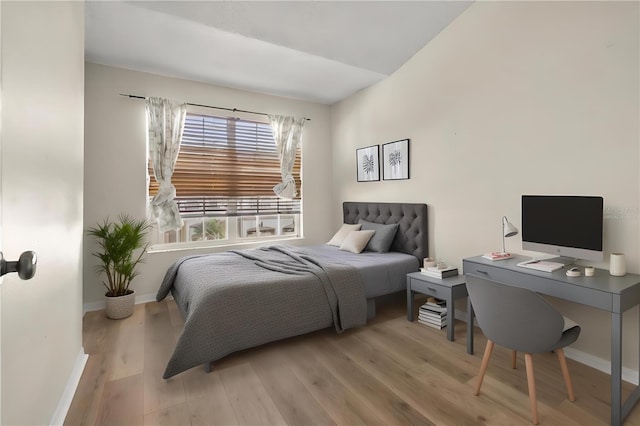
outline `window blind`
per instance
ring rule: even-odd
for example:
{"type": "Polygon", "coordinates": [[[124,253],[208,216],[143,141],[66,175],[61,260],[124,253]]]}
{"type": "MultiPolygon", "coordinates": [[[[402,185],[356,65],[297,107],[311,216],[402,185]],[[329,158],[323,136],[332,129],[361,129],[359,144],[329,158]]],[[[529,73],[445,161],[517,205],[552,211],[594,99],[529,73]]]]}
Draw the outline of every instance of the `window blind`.
{"type": "MultiPolygon", "coordinates": [[[[301,156],[299,147],[293,170],[298,196],[293,200],[281,200],[273,192],[273,187],[281,181],[280,163],[270,125],[266,123],[255,122],[232,118],[187,114],[179,153],[171,182],[176,188],[176,199],[181,213],[186,217],[240,216],[262,214],[299,213],[302,187],[300,172],[301,168],[301,156]]],[[[153,175],[152,164],[149,164],[150,181],[149,192],[151,197],[157,193],[158,184],[153,175]]]]}

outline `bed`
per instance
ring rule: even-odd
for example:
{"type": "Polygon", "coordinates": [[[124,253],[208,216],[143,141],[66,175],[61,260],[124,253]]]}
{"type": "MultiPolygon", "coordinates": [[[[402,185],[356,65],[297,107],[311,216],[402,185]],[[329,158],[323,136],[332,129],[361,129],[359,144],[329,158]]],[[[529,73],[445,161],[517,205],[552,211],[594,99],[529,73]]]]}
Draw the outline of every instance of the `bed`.
{"type": "Polygon", "coordinates": [[[406,290],[406,274],[418,270],[423,258],[428,255],[427,208],[426,204],[344,202],[343,207],[343,220],[345,224],[357,224],[362,220],[375,224],[399,224],[388,252],[381,253],[366,251],[356,254],[323,244],[303,247],[275,246],[205,255],[188,256],[180,259],[169,268],[156,297],[159,302],[171,293],[185,319],[185,325],[163,375],[165,379],[199,365],[210,368],[212,362],[240,350],[334,326],[337,332],[363,325],[375,315],[376,300],[387,295],[406,290]]]}

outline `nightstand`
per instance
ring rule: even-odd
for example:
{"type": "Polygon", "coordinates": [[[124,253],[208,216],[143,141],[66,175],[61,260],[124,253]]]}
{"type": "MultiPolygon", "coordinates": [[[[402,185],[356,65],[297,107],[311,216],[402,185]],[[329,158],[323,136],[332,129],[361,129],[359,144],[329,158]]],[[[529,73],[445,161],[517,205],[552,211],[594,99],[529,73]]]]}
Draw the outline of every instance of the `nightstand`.
{"type": "Polygon", "coordinates": [[[447,336],[450,341],[454,341],[455,300],[464,297],[468,297],[464,276],[462,275],[440,279],[428,276],[419,272],[416,272],[407,274],[407,321],[414,321],[415,317],[414,306],[414,297],[415,293],[419,293],[445,300],[448,311],[447,318],[447,336]]]}

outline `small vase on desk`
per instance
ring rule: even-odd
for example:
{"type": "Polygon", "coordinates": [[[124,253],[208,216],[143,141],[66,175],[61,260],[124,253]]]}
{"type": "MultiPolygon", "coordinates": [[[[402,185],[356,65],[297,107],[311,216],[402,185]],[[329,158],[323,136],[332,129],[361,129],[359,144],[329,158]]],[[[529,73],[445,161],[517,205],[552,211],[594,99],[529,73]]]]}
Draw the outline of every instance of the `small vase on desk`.
{"type": "Polygon", "coordinates": [[[625,255],[622,253],[611,253],[610,258],[610,275],[615,276],[624,276],[626,273],[626,268],[625,255]]]}

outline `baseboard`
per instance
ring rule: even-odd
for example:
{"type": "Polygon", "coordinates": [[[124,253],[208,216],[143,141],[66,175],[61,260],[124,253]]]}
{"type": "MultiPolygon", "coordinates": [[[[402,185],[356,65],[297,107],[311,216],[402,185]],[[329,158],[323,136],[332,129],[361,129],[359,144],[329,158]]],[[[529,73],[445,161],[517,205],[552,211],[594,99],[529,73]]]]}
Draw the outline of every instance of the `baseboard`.
{"type": "MultiPolygon", "coordinates": [[[[564,351],[566,357],[581,363],[610,375],[611,369],[611,365],[610,361],[600,358],[576,349],[567,347],[564,351]]],[[[630,368],[624,367],[622,369],[622,379],[635,385],[639,385],[639,372],[630,368]]]]}
{"type": "MultiPolygon", "coordinates": [[[[105,309],[106,303],[104,300],[102,301],[88,303],[83,305],[83,315],[89,312],[105,309]]],[[[151,302],[156,300],[156,293],[150,293],[148,294],[136,295],[135,300],[135,304],[139,304],[151,302]]]]}
{"type": "Polygon", "coordinates": [[[63,425],[67,414],[72,402],[87,361],[89,355],[84,353],[83,347],[81,347],[77,357],[72,371],[66,383],[65,388],[50,422],[50,425],[63,425]]]}
{"type": "MultiPolygon", "coordinates": [[[[567,347],[564,351],[566,357],[598,370],[609,375],[611,374],[611,362],[607,360],[576,349],[567,347]]],[[[637,386],[640,381],[639,372],[630,368],[624,367],[622,369],[622,379],[637,386]]],[[[455,318],[464,322],[467,322],[467,312],[455,309],[455,318]]]]}

